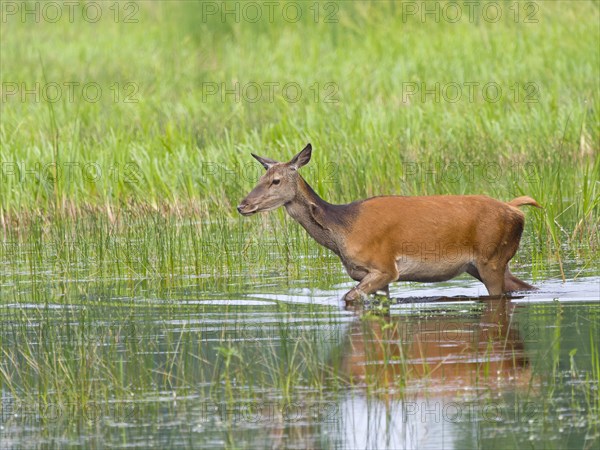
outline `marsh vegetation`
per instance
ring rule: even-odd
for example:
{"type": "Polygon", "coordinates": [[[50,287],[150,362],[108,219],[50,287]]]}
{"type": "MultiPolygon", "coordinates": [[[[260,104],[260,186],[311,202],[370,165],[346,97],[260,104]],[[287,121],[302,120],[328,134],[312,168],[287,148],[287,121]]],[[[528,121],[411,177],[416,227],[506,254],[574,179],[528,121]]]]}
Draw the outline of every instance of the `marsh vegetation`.
{"type": "Polygon", "coordinates": [[[201,2],[120,2],[94,23],[81,19],[82,5],[74,7],[75,19],[39,20],[3,11],[1,54],[2,65],[0,223],[0,370],[2,447],[74,447],[385,448],[594,448],[600,439],[599,268],[600,136],[598,3],[580,1],[516,3],[498,2],[505,14],[494,23],[478,13],[473,21],[426,20],[395,2],[330,2],[314,5],[298,2],[304,14],[297,22],[279,15],[254,22],[210,13],[201,2]],[[249,152],[290,158],[309,141],[316,150],[303,175],[320,196],[336,204],[375,195],[486,194],[506,201],[523,194],[535,198],[545,209],[528,211],[521,247],[511,264],[512,273],[541,287],[538,292],[500,302],[486,300],[484,286],[467,277],[432,285],[397,283],[391,288],[395,303],[360,315],[342,309],[338,300],[352,285],[337,257],[316,244],[282,210],[242,219],[234,208],[264,170],[249,152]]]}

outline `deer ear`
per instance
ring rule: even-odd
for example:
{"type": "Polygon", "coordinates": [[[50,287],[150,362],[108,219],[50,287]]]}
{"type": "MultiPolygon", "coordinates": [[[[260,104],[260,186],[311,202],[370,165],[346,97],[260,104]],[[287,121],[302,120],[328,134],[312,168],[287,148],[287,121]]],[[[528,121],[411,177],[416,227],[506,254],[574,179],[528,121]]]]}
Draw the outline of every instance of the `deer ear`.
{"type": "Polygon", "coordinates": [[[304,149],[293,158],[288,164],[291,168],[298,169],[306,165],[311,159],[312,147],[309,142],[304,149]]]}
{"type": "Polygon", "coordinates": [[[255,154],[251,153],[252,156],[263,165],[263,167],[267,170],[272,166],[278,163],[278,161],[273,160],[269,158],[261,157],[255,154]]]}

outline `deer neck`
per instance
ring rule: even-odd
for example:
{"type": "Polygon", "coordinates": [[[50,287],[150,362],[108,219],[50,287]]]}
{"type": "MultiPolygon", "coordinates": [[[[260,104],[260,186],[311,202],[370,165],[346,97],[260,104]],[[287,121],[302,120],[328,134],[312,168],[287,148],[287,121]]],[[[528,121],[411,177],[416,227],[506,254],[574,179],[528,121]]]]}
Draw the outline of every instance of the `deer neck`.
{"type": "Polygon", "coordinates": [[[294,219],[320,244],[339,254],[343,245],[342,236],[346,234],[341,232],[344,227],[348,225],[348,212],[344,209],[351,205],[332,205],[322,199],[318,195],[302,177],[299,177],[299,183],[295,198],[284,206],[290,215],[294,219]]]}

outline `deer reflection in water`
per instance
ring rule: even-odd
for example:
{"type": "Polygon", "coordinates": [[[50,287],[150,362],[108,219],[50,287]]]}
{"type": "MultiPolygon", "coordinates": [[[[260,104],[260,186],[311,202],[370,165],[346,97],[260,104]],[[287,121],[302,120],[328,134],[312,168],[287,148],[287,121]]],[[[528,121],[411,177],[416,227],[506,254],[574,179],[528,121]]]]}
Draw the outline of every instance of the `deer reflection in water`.
{"type": "Polygon", "coordinates": [[[425,317],[406,316],[402,317],[363,317],[355,321],[349,331],[342,366],[343,372],[355,383],[363,384],[370,389],[379,389],[388,396],[432,393],[437,396],[453,396],[470,389],[497,389],[508,384],[524,386],[529,384],[532,374],[524,349],[524,340],[515,323],[511,323],[511,314],[514,307],[507,298],[485,300],[485,310],[477,313],[478,317],[448,314],[425,317]]]}

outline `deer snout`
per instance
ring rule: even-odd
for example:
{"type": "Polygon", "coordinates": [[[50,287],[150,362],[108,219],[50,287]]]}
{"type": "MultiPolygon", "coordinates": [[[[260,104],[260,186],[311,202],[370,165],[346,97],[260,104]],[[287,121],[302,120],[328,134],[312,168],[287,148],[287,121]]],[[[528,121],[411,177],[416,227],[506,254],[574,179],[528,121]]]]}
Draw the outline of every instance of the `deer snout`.
{"type": "Polygon", "coordinates": [[[243,215],[249,215],[255,213],[257,208],[249,207],[248,203],[244,200],[237,206],[237,208],[238,212],[243,215]]]}

